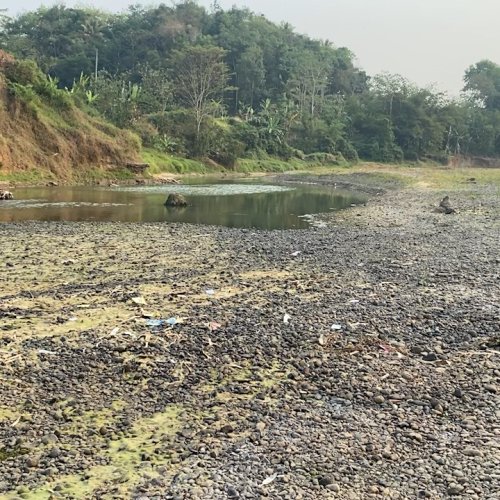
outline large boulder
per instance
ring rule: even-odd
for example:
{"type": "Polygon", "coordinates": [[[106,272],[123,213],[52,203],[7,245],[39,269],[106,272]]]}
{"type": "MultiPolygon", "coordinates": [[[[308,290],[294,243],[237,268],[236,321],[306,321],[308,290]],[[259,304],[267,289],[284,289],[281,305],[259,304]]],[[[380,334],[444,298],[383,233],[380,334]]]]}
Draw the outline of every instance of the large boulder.
{"type": "Polygon", "coordinates": [[[10,200],[14,199],[14,198],[13,194],[9,191],[6,191],[0,190],[0,200],[10,200]]]}
{"type": "Polygon", "coordinates": [[[183,195],[177,193],[173,193],[168,196],[168,197],[165,203],[165,206],[170,207],[184,207],[188,205],[187,201],[183,195]]]}

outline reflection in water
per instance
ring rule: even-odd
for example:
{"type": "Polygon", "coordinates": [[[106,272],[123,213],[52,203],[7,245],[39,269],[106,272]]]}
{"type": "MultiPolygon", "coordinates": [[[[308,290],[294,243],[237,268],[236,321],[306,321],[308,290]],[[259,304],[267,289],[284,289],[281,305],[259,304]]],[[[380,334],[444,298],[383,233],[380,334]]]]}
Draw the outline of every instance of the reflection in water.
{"type": "Polygon", "coordinates": [[[187,185],[177,186],[167,185],[112,188],[88,187],[27,188],[15,190],[16,201],[0,202],[0,221],[7,222],[32,220],[53,221],[93,221],[152,222],[166,221],[269,229],[306,228],[311,226],[312,219],[303,215],[321,213],[340,209],[364,201],[363,196],[349,191],[339,191],[332,188],[309,185],[280,186],[263,183],[260,179],[259,183],[217,182],[193,186],[187,185]],[[183,208],[168,208],[163,205],[168,193],[181,192],[188,200],[190,206],[183,208]]]}

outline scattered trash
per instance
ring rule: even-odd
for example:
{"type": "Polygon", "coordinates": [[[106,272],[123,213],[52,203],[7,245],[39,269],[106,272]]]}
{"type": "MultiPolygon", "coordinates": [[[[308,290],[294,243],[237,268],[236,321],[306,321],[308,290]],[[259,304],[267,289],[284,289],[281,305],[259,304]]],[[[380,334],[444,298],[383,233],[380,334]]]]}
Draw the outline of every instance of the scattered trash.
{"type": "Polygon", "coordinates": [[[261,486],[265,486],[270,484],[274,481],[275,481],[278,476],[277,473],[274,473],[274,474],[266,478],[261,484],[261,486]]]}
{"type": "Polygon", "coordinates": [[[57,355],[57,352],[47,350],[43,349],[39,349],[38,352],[38,354],[53,355],[57,355]]]}
{"type": "Polygon", "coordinates": [[[395,351],[395,350],[392,346],[385,344],[380,344],[379,347],[381,349],[386,353],[390,353],[395,351]]]}
{"type": "Polygon", "coordinates": [[[292,317],[288,314],[285,314],[283,318],[283,322],[286,324],[288,324],[291,318],[292,317]]]}
{"type": "Polygon", "coordinates": [[[321,334],[318,340],[319,344],[322,346],[324,346],[326,343],[326,338],[324,334],[321,334]]]}
{"type": "Polygon", "coordinates": [[[63,266],[64,265],[68,265],[75,264],[76,262],[76,261],[72,259],[69,259],[62,261],[63,266]]]}
{"type": "Polygon", "coordinates": [[[215,295],[215,290],[213,289],[207,289],[205,292],[206,294],[211,296],[215,295]]]}
{"type": "Polygon", "coordinates": [[[296,251],[292,253],[291,254],[292,257],[297,257],[300,253],[301,255],[301,251],[296,251]]]}
{"type": "Polygon", "coordinates": [[[173,326],[177,325],[178,324],[184,323],[184,322],[186,318],[174,317],[170,317],[172,318],[169,318],[165,321],[168,325],[173,326]]]}
{"type": "Polygon", "coordinates": [[[160,328],[165,324],[165,320],[159,319],[150,319],[145,323],[151,328],[160,328]]]}
{"type": "Polygon", "coordinates": [[[63,324],[67,322],[75,322],[79,319],[78,318],[74,316],[67,318],[59,316],[56,319],[57,323],[59,324],[63,324]]]}
{"type": "Polygon", "coordinates": [[[110,333],[110,336],[115,336],[120,330],[120,328],[119,327],[115,327],[110,333]]]}
{"type": "Polygon", "coordinates": [[[331,327],[331,329],[337,331],[342,330],[342,325],[338,324],[333,324],[331,327]]]}
{"type": "Polygon", "coordinates": [[[213,321],[208,324],[208,329],[212,332],[218,330],[222,326],[221,324],[214,321],[213,321]]]}
{"type": "Polygon", "coordinates": [[[133,300],[131,301],[138,305],[146,305],[146,302],[144,298],[140,296],[130,299],[133,300]]]}
{"type": "Polygon", "coordinates": [[[348,302],[351,304],[358,304],[360,301],[361,300],[353,299],[348,302]]]}

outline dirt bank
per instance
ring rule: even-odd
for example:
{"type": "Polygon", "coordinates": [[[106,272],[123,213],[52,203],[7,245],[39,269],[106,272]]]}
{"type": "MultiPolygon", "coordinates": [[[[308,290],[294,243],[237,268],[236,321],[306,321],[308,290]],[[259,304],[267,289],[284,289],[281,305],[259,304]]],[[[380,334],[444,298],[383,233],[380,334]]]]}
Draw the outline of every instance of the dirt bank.
{"type": "Polygon", "coordinates": [[[362,207],[323,217],[328,227],[310,230],[265,232],[169,224],[25,223],[0,226],[3,271],[0,301],[0,495],[9,498],[183,498],[204,499],[241,498],[325,499],[404,498],[496,498],[499,494],[499,265],[500,203],[497,188],[480,182],[446,190],[459,213],[449,216],[433,211],[445,191],[419,186],[394,185],[362,207]]]}

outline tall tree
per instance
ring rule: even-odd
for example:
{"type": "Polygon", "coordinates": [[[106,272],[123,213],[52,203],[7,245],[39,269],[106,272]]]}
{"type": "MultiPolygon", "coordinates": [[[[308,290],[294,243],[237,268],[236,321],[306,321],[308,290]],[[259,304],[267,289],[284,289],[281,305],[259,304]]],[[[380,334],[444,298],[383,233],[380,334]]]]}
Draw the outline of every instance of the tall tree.
{"type": "Polygon", "coordinates": [[[175,51],[172,57],[172,65],[174,77],[175,92],[182,102],[193,111],[196,125],[196,139],[199,140],[202,124],[205,118],[209,116],[214,109],[214,101],[222,96],[228,85],[229,73],[228,67],[224,61],[225,51],[219,47],[211,46],[192,46],[180,51],[175,51]]]}
{"type": "Polygon", "coordinates": [[[469,67],[465,74],[464,80],[465,84],[464,91],[469,92],[472,96],[480,101],[487,110],[500,110],[500,66],[489,60],[483,60],[469,67]]]}

